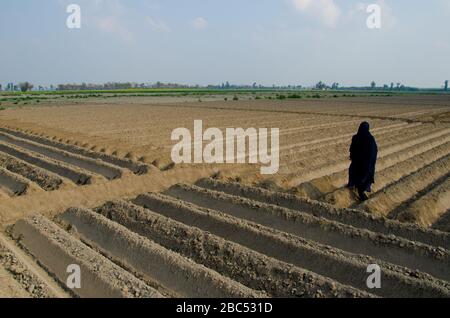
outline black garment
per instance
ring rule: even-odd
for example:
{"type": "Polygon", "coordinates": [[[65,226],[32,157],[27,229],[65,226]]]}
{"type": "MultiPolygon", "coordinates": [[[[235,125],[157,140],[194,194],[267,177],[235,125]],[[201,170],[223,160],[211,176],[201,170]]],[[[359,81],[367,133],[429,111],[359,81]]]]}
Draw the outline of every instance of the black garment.
{"type": "Polygon", "coordinates": [[[367,122],[363,122],[360,126],[357,134],[352,139],[352,143],[350,149],[350,158],[352,162],[349,171],[349,182],[348,186],[357,188],[361,199],[366,199],[364,192],[371,192],[371,186],[375,181],[375,171],[378,149],[375,139],[369,131],[369,125],[367,122]]]}

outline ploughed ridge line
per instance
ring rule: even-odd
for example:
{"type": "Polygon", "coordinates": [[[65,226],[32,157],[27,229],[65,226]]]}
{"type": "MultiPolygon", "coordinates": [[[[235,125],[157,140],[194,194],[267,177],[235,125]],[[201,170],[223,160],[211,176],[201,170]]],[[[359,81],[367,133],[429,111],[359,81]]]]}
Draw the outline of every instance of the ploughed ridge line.
{"type": "Polygon", "coordinates": [[[417,117],[433,112],[416,108],[405,108],[402,114],[388,116],[392,111],[350,115],[357,107],[344,107],[342,114],[328,113],[329,107],[320,112],[308,111],[234,109],[212,104],[208,107],[183,105],[178,107],[264,112],[305,115],[319,120],[306,127],[291,125],[283,133],[281,173],[263,180],[250,176],[252,169],[247,165],[217,170],[215,165],[175,165],[172,170],[163,171],[140,162],[90,150],[21,130],[0,127],[0,275],[6,272],[11,287],[18,294],[33,297],[89,297],[136,298],[190,297],[247,298],[282,297],[303,298],[376,297],[450,298],[450,127],[437,122],[433,124],[417,117]],[[348,145],[354,123],[367,118],[376,119],[374,133],[380,147],[376,182],[369,200],[361,204],[346,186],[348,171],[348,145]],[[69,290],[66,285],[68,268],[76,263],[83,274],[81,288],[69,290]],[[368,267],[377,263],[381,271],[383,289],[370,289],[367,285],[368,267]],[[225,181],[229,174],[239,176],[245,182],[268,187],[264,188],[225,181]],[[328,126],[325,121],[335,116],[336,121],[328,126]]]}
{"type": "Polygon", "coordinates": [[[75,296],[88,297],[277,297],[450,297],[450,233],[379,218],[359,210],[335,208],[328,204],[296,197],[292,195],[207,178],[197,182],[195,186],[178,184],[161,193],[144,193],[130,200],[113,200],[91,209],[73,207],[51,219],[37,214],[15,222],[9,230],[18,247],[30,253],[61,285],[66,280],[66,264],[80,264],[90,281],[75,291],[75,296]],[[383,289],[369,289],[366,284],[368,264],[377,264],[381,267],[384,285],[383,289]]]}
{"type": "Polygon", "coordinates": [[[300,111],[265,109],[246,108],[234,107],[206,106],[187,105],[171,105],[180,108],[187,108],[191,109],[193,108],[202,109],[219,110],[234,111],[257,112],[277,113],[284,114],[310,115],[325,116],[330,116],[350,118],[367,119],[375,119],[395,121],[409,123],[429,123],[429,122],[416,119],[403,118],[386,116],[364,115],[351,114],[335,113],[328,113],[308,111],[300,111]]]}
{"type": "Polygon", "coordinates": [[[1,193],[7,196],[19,196],[38,191],[53,191],[68,187],[79,186],[116,179],[132,174],[139,175],[149,173],[152,167],[143,163],[117,157],[84,149],[76,146],[62,143],[42,137],[21,132],[16,130],[0,127],[0,185],[1,193]]]}

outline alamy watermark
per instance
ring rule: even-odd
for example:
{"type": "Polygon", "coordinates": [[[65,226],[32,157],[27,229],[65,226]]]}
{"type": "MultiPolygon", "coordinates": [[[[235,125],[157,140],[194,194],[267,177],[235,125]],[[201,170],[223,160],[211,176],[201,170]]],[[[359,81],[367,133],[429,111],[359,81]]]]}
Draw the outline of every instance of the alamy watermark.
{"type": "MultiPolygon", "coordinates": [[[[380,5],[375,3],[367,5],[366,11],[369,15],[366,21],[367,28],[372,29],[381,29],[382,25],[382,9],[380,5]]],[[[67,28],[72,29],[81,29],[81,9],[80,5],[76,4],[71,4],[67,6],[66,11],[69,15],[67,18],[66,23],[67,28]]]]}
{"type": "Polygon", "coordinates": [[[66,281],[66,286],[70,289],[81,289],[81,269],[79,265],[75,264],[70,264],[67,268],[66,272],[69,274],[66,281]]]}
{"type": "Polygon", "coordinates": [[[369,289],[381,289],[381,268],[379,265],[375,264],[370,264],[367,268],[367,273],[371,273],[370,274],[367,279],[366,284],[369,289]]]}
{"type": "Polygon", "coordinates": [[[382,25],[382,10],[380,5],[376,4],[370,4],[367,8],[366,12],[370,14],[366,20],[366,24],[369,29],[381,29],[382,25]]]}
{"type": "Polygon", "coordinates": [[[66,23],[67,28],[72,29],[80,29],[81,27],[81,7],[77,4],[71,4],[67,7],[66,12],[70,14],[67,18],[66,23]]]}
{"type": "Polygon", "coordinates": [[[209,128],[203,131],[203,120],[194,120],[194,134],[192,135],[190,130],[186,128],[178,128],[172,131],[171,141],[179,141],[173,147],[171,153],[172,161],[176,164],[189,164],[193,163],[198,164],[203,163],[214,164],[259,164],[263,165],[260,170],[262,174],[266,175],[271,174],[276,174],[279,169],[279,128],[270,128],[270,152],[269,149],[269,128],[226,128],[225,132],[218,128],[209,128]]]}

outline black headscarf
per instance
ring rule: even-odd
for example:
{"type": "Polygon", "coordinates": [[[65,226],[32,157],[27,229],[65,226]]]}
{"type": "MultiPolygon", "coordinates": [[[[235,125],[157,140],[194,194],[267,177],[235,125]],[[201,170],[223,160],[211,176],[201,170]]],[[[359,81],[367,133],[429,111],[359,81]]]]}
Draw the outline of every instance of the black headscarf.
{"type": "Polygon", "coordinates": [[[357,134],[353,136],[350,151],[350,158],[352,162],[350,167],[349,176],[349,186],[351,187],[355,186],[365,191],[370,191],[371,184],[375,183],[375,171],[378,149],[375,139],[370,132],[370,126],[368,122],[363,122],[360,126],[357,134]]]}

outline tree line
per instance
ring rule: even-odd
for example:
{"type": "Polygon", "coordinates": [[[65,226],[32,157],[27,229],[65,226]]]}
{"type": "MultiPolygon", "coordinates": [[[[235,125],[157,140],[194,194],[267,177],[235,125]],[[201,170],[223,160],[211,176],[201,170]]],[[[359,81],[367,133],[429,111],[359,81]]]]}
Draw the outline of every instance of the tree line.
{"type": "MultiPolygon", "coordinates": [[[[268,87],[254,83],[251,85],[232,85],[228,82],[218,85],[210,85],[203,87],[196,85],[195,86],[172,83],[168,83],[156,82],[155,84],[135,83],[127,82],[123,83],[117,82],[110,82],[102,84],[89,84],[85,83],[77,84],[60,84],[56,86],[50,85],[50,88],[39,86],[36,89],[40,91],[55,90],[65,91],[74,90],[116,90],[137,89],[156,88],[160,89],[164,88],[171,89],[208,88],[223,89],[240,89],[238,88],[255,89],[302,89],[302,86],[274,86],[268,87]]],[[[395,91],[416,91],[421,90],[418,88],[406,86],[399,82],[395,83],[385,84],[382,86],[377,86],[376,82],[372,81],[369,86],[363,87],[341,87],[339,83],[335,82],[329,85],[322,81],[320,81],[313,86],[314,89],[319,90],[372,90],[395,91]]],[[[5,91],[17,91],[26,92],[31,91],[36,87],[27,81],[18,84],[8,83],[5,87],[5,91]]],[[[449,82],[447,79],[442,87],[443,91],[448,91],[449,87],[449,82]]],[[[0,83],[0,91],[4,90],[0,83]]]]}

